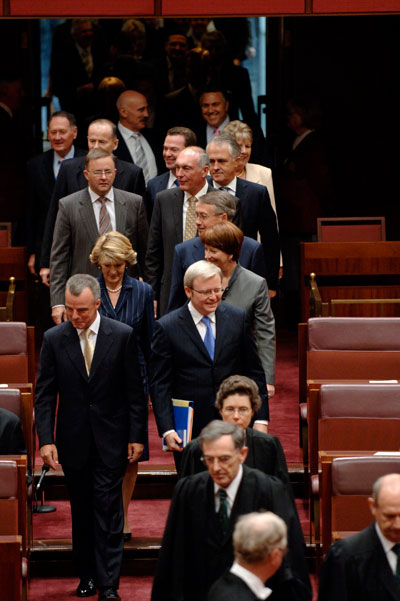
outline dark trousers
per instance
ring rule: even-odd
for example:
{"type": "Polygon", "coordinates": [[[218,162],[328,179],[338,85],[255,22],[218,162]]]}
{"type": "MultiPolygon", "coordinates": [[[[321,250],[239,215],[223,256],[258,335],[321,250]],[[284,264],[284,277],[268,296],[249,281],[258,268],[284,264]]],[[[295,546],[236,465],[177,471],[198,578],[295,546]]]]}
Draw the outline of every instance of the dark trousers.
{"type": "Polygon", "coordinates": [[[125,463],[116,469],[111,469],[105,466],[94,450],[90,462],[78,469],[74,469],[63,465],[63,469],[69,493],[72,519],[73,558],[80,578],[91,576],[95,577],[98,588],[112,587],[117,589],[119,585],[119,579],[123,553],[123,524],[122,481],[126,466],[125,463]]]}

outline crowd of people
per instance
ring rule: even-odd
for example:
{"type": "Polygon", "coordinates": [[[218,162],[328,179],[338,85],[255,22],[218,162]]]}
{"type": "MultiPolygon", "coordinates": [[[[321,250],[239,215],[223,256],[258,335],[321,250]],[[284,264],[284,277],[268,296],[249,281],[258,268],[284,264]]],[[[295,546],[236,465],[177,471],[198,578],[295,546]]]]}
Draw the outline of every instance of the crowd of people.
{"type": "MultiPolygon", "coordinates": [[[[58,26],[53,41],[49,94],[58,95],[62,109],[52,114],[48,126],[49,150],[29,160],[27,174],[28,205],[27,238],[30,273],[40,274],[41,320],[44,333],[36,389],[36,423],[42,460],[54,470],[60,462],[65,475],[71,504],[74,558],[79,578],[77,597],[99,596],[100,601],[119,600],[118,588],[124,541],[132,536],[127,514],[140,462],[149,458],[147,427],[150,397],[160,436],[173,455],[179,477],[170,509],[152,592],[152,600],[210,601],[264,599],[306,601],[312,598],[301,530],[282,446],[268,431],[269,400],[275,393],[275,323],[271,305],[282,272],[296,292],[296,244],[314,235],[314,214],[321,214],[330,190],[329,174],[317,136],[301,101],[289,104],[289,123],[296,137],[275,194],[266,145],[253,105],[249,77],[223,35],[208,19],[192,19],[190,31],[182,25],[161,34],[146,23],[129,18],[115,34],[107,52],[99,26],[82,19],[58,26]],[[192,440],[184,449],[175,422],[171,399],[191,400],[194,408],[192,440]],[[282,202],[282,254],[276,213],[282,202]]],[[[323,590],[338,586],[336,569],[344,573],[343,558],[352,553],[352,544],[335,547],[326,560],[323,590]]],[[[392,542],[392,534],[380,526],[378,500],[389,485],[385,481],[375,492],[371,507],[384,536],[392,542]]],[[[0,87],[0,111],[5,104],[11,82],[3,78],[0,87]]],[[[360,599],[347,595],[343,584],[338,598],[322,592],[321,599],[360,599]]]]}

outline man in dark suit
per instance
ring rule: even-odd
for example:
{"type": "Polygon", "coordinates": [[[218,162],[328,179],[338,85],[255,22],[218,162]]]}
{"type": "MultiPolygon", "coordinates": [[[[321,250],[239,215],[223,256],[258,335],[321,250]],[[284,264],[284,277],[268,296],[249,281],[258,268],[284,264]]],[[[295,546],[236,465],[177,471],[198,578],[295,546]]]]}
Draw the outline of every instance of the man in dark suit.
{"type": "Polygon", "coordinates": [[[158,312],[160,316],[166,314],[170,289],[172,263],[175,245],[196,235],[195,218],[195,202],[212,189],[206,178],[208,171],[208,158],[204,150],[198,147],[189,147],[180,152],[176,161],[176,173],[179,184],[179,188],[159,192],[156,197],[150,225],[148,246],[146,256],[146,275],[148,283],[153,287],[155,300],[158,304],[158,312]]]}
{"type": "Polygon", "coordinates": [[[76,273],[89,273],[96,276],[96,268],[91,262],[89,256],[98,236],[110,230],[119,231],[128,237],[137,253],[140,273],[144,272],[144,259],[147,242],[148,225],[143,202],[140,196],[112,188],[116,172],[114,156],[99,148],[90,151],[86,157],[86,168],[84,174],[88,182],[87,188],[61,199],[55,227],[50,259],[51,284],[50,291],[53,321],[60,323],[65,317],[65,309],[63,303],[63,291],[68,277],[76,273]]]}
{"type": "Polygon", "coordinates": [[[119,97],[117,101],[117,108],[119,112],[118,135],[119,144],[117,153],[119,158],[129,162],[130,161],[142,168],[146,184],[149,180],[157,175],[160,159],[156,137],[154,132],[146,127],[149,116],[147,99],[144,95],[134,90],[125,90],[119,97]]]}
{"type": "MultiPolygon", "coordinates": [[[[77,136],[77,128],[74,115],[65,111],[57,111],[51,116],[48,125],[48,138],[51,149],[29,160],[27,164],[27,191],[28,195],[27,218],[27,233],[28,269],[34,276],[39,272],[42,243],[46,220],[52,194],[61,164],[64,160],[85,155],[87,151],[74,147],[74,142],[77,136]]],[[[39,289],[40,299],[41,321],[45,329],[53,325],[50,314],[49,287],[41,284],[39,289]]]]}
{"type": "Polygon", "coordinates": [[[146,403],[142,385],[134,333],[125,323],[99,316],[100,288],[96,279],[88,275],[77,274],[66,282],[65,303],[69,320],[45,333],[39,364],[36,392],[35,414],[41,455],[44,462],[55,470],[60,460],[66,479],[71,506],[73,539],[73,552],[80,578],[77,595],[83,597],[94,595],[98,587],[100,601],[119,601],[117,592],[123,551],[123,516],[121,483],[128,461],[133,463],[139,459],[143,451],[145,435],[146,403]],[[56,441],[53,435],[58,397],[56,441]]]}
{"type": "MultiPolygon", "coordinates": [[[[84,174],[85,166],[85,160],[83,156],[78,158],[70,159],[62,163],[53,192],[48,212],[43,239],[40,263],[40,273],[43,283],[48,285],[50,272],[49,265],[51,248],[54,230],[60,199],[80,190],[87,186],[87,181],[84,174]]],[[[106,119],[99,119],[92,122],[88,129],[88,149],[101,148],[111,154],[118,147],[117,130],[115,124],[106,119]]],[[[137,166],[116,158],[115,164],[117,171],[114,183],[115,188],[140,195],[145,200],[145,185],[142,170],[137,166]]]]}
{"type": "Polygon", "coordinates": [[[202,428],[211,420],[218,416],[215,405],[217,391],[223,379],[234,374],[243,374],[255,380],[260,392],[262,405],[256,416],[256,428],[266,432],[269,417],[268,398],[264,374],[245,311],[221,303],[222,291],[222,274],[218,267],[205,261],[199,261],[189,267],[184,278],[185,292],[189,300],[188,304],[166,315],[155,323],[150,364],[150,389],[159,435],[165,437],[169,450],[181,452],[181,440],[176,432],[171,399],[191,400],[194,404],[193,437],[197,436],[202,428]]]}
{"type": "Polygon", "coordinates": [[[288,527],[288,543],[289,551],[271,584],[271,588],[275,588],[274,582],[285,588],[290,595],[287,599],[299,601],[310,601],[312,596],[304,555],[304,541],[297,515],[283,484],[275,478],[243,465],[247,452],[245,445],[245,432],[233,424],[221,421],[213,421],[203,429],[200,438],[203,455],[208,471],[181,479],[175,487],[153,585],[152,601],[171,601],[177,599],[184,601],[205,601],[210,587],[233,563],[232,533],[237,518],[241,515],[261,510],[270,510],[282,517],[288,527]]]}
{"type": "Polygon", "coordinates": [[[147,205],[152,211],[157,193],[161,191],[179,187],[176,175],[175,166],[177,157],[182,150],[189,146],[195,146],[197,143],[196,135],[189,129],[185,127],[173,127],[168,130],[163,145],[163,157],[167,171],[164,173],[151,179],[147,184],[147,188],[146,195],[147,205]]]}
{"type": "Polygon", "coordinates": [[[334,543],[329,550],[322,565],[318,600],[323,601],[335,601],[339,600],[354,601],[395,601],[400,599],[399,551],[400,537],[400,474],[389,474],[378,479],[374,484],[372,496],[368,501],[375,522],[360,532],[344,540],[334,543]]]}
{"type": "Polygon", "coordinates": [[[210,174],[213,180],[214,187],[218,188],[222,187],[240,200],[243,234],[256,240],[259,232],[264,252],[266,267],[266,275],[270,296],[274,296],[277,290],[280,259],[280,252],[279,239],[275,214],[272,208],[268,192],[266,187],[236,177],[238,161],[240,154],[240,147],[234,138],[226,134],[221,134],[213,139],[207,146],[207,151],[210,161],[210,174]]]}
{"type": "Polygon", "coordinates": [[[279,517],[271,512],[255,512],[238,517],[233,534],[233,544],[235,560],[230,570],[214,583],[207,596],[207,601],[256,601],[268,597],[270,601],[280,599],[284,601],[290,601],[291,597],[286,590],[272,589],[265,586],[265,582],[271,579],[280,567],[287,549],[287,528],[285,522],[279,517]]]}
{"type": "MultiPolygon", "coordinates": [[[[172,270],[171,286],[168,307],[168,312],[178,308],[186,302],[186,297],[183,286],[183,280],[186,269],[195,262],[205,258],[205,250],[202,238],[206,229],[222,221],[232,220],[236,214],[236,204],[233,196],[228,192],[215,190],[203,196],[196,206],[196,224],[198,232],[198,236],[180,244],[175,247],[172,270]]],[[[251,238],[244,237],[239,261],[241,266],[252,271],[265,278],[266,273],[264,256],[261,244],[251,238]]]]}

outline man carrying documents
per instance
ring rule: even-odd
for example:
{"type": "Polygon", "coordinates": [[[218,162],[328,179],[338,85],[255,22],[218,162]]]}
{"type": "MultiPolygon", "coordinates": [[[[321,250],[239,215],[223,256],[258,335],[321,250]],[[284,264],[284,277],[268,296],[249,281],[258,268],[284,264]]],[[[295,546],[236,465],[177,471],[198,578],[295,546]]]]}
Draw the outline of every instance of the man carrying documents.
{"type": "Polygon", "coordinates": [[[198,436],[202,428],[218,416],[214,406],[217,391],[222,381],[227,377],[234,374],[246,375],[257,383],[262,401],[262,406],[257,415],[256,428],[266,432],[269,417],[268,400],[265,377],[245,311],[222,303],[222,273],[217,266],[204,260],[191,264],[184,275],[184,288],[188,301],[186,305],[164,316],[155,323],[150,362],[150,391],[159,434],[164,437],[169,451],[182,451],[182,440],[176,431],[172,399],[193,401],[193,437],[198,436]]]}

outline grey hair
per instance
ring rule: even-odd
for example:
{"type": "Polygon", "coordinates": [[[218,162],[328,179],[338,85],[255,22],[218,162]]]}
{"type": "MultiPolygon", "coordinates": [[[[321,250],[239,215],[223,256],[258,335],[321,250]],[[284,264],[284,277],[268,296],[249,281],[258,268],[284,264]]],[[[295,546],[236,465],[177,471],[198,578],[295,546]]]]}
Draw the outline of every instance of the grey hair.
{"type": "Polygon", "coordinates": [[[219,267],[205,260],[201,260],[196,262],[189,266],[184,275],[184,287],[192,288],[193,282],[197,277],[201,277],[206,280],[218,275],[222,281],[222,273],[219,267]]]}
{"type": "Polygon", "coordinates": [[[96,278],[88,274],[75,274],[68,279],[66,285],[66,290],[73,296],[78,296],[82,293],[85,288],[89,288],[93,295],[94,301],[100,300],[100,287],[99,283],[96,278]]]}
{"type": "Polygon", "coordinates": [[[228,145],[229,152],[233,159],[237,159],[241,154],[241,150],[239,145],[235,138],[229,134],[223,133],[218,136],[214,137],[208,144],[206,149],[208,154],[211,143],[212,144],[217,146],[228,145]]]}
{"type": "Polygon", "coordinates": [[[201,170],[204,167],[209,165],[209,158],[207,154],[204,149],[198,146],[187,146],[180,152],[184,152],[188,150],[195,152],[198,156],[198,166],[201,170]]]}
{"type": "Polygon", "coordinates": [[[275,548],[287,548],[287,527],[284,521],[272,512],[268,511],[266,512],[255,512],[240,516],[236,523],[233,535],[233,542],[235,557],[238,562],[254,563],[266,560],[275,548]]]}
{"type": "Polygon", "coordinates": [[[387,474],[383,475],[376,480],[373,485],[372,492],[372,497],[376,506],[378,505],[378,501],[379,495],[384,485],[389,483],[394,480],[400,488],[400,474],[394,473],[390,473],[392,474],[387,474]]]}
{"type": "Polygon", "coordinates": [[[226,213],[229,221],[232,221],[236,213],[236,204],[234,198],[228,191],[222,190],[215,190],[206,194],[199,199],[201,203],[216,207],[216,215],[226,213]]]}
{"type": "Polygon", "coordinates": [[[246,445],[246,435],[245,430],[232,423],[219,420],[213,420],[201,430],[198,440],[201,448],[203,448],[203,444],[209,442],[213,442],[226,435],[231,435],[236,450],[240,450],[246,445]]]}
{"type": "Polygon", "coordinates": [[[102,148],[94,148],[90,150],[89,151],[85,158],[85,167],[87,168],[91,160],[95,160],[103,158],[111,158],[113,161],[115,167],[116,156],[114,154],[107,151],[102,148]]]}

